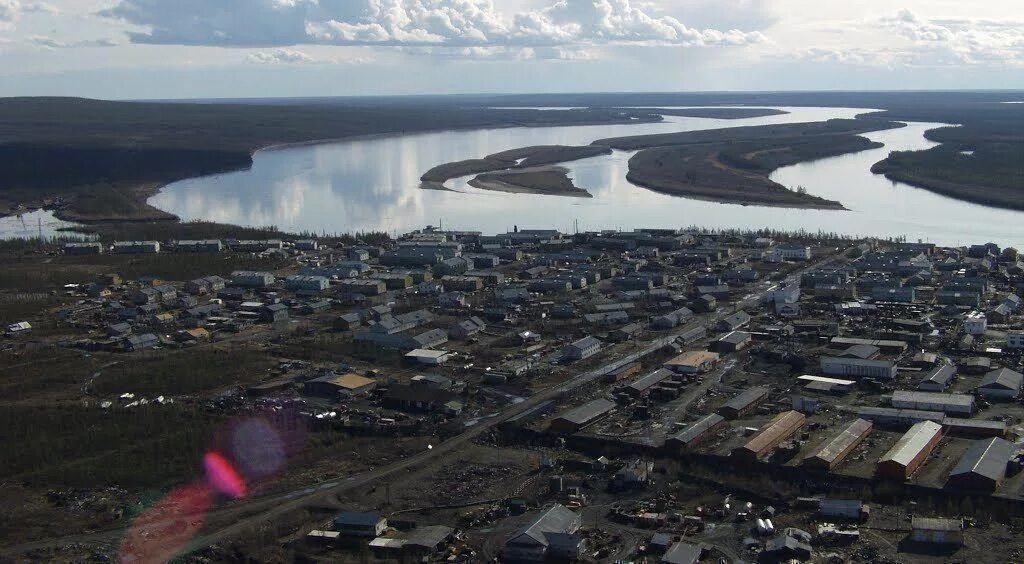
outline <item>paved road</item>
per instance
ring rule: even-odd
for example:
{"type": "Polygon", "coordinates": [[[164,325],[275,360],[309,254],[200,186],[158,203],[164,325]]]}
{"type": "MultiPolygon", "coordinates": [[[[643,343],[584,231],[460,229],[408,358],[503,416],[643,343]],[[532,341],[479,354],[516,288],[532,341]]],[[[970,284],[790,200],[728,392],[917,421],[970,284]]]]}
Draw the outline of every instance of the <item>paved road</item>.
{"type": "MultiPolygon", "coordinates": [[[[641,350],[614,360],[599,368],[579,375],[561,384],[547,389],[491,417],[482,420],[459,435],[437,444],[431,449],[382,467],[343,479],[316,484],[290,491],[232,504],[213,511],[207,519],[213,522],[222,522],[237,516],[231,524],[194,538],[185,549],[186,554],[228,539],[292,511],[322,504],[326,498],[357,489],[365,489],[372,483],[395,474],[409,470],[430,460],[452,452],[498,425],[547,401],[560,397],[596,380],[617,369],[659,349],[675,340],[677,335],[704,324],[710,328],[724,317],[761,302],[773,286],[763,282],[756,286],[758,290],[742,299],[723,311],[719,311],[689,323],[672,334],[651,341],[641,350]]],[[[124,533],[124,529],[115,529],[24,544],[0,549],[0,555],[11,556],[32,550],[58,547],[70,544],[93,544],[107,546],[118,544],[124,533]]],[[[786,281],[797,281],[802,274],[837,256],[832,255],[807,265],[789,276],[786,281]]],[[[157,528],[171,524],[166,522],[155,522],[152,527],[157,528]]]]}

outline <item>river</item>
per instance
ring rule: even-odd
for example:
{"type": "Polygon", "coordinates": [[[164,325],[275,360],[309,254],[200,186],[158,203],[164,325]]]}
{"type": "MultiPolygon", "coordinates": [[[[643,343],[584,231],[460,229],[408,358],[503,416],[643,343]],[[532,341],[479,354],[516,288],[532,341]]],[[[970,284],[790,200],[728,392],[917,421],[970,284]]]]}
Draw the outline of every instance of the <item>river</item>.
{"type": "Polygon", "coordinates": [[[667,117],[664,123],[452,131],[361,139],[258,151],[251,169],[172,183],[149,202],[186,220],[198,219],[253,226],[275,226],[283,230],[331,233],[377,230],[399,233],[439,223],[445,228],[498,232],[514,228],[557,228],[564,231],[645,227],[775,228],[886,237],[897,236],[949,245],[994,241],[1002,245],[1024,242],[1023,214],[956,201],[870,173],[870,167],[893,150],[923,149],[934,145],[923,137],[925,131],[943,125],[913,123],[904,128],[865,135],[886,147],[779,169],[772,178],[792,189],[802,185],[811,193],[842,202],[850,211],[814,211],[725,204],[661,195],[626,182],[628,151],[567,164],[575,183],[595,196],[591,199],[489,192],[468,187],[466,177],[447,183],[454,191],[421,190],[419,176],[437,164],[478,157],[511,148],[550,144],[582,145],[606,137],[770,124],[821,121],[831,118],[848,118],[871,110],[851,108],[781,108],[789,114],[738,120],[667,117]]]}

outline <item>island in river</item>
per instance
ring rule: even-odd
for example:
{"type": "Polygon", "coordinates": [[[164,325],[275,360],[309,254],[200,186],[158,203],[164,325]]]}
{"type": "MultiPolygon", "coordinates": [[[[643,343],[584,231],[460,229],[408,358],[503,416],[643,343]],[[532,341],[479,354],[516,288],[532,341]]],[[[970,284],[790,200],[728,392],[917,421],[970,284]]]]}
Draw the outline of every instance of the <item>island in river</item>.
{"type": "Polygon", "coordinates": [[[493,173],[480,174],[469,182],[471,186],[480,189],[505,192],[574,197],[593,198],[591,194],[585,190],[574,185],[568,174],[567,169],[560,167],[544,167],[522,170],[512,170],[493,173]]]}
{"type": "MultiPolygon", "coordinates": [[[[444,183],[452,179],[481,173],[527,169],[551,164],[568,162],[613,153],[611,148],[592,145],[584,146],[545,145],[520,148],[497,153],[478,159],[471,159],[438,165],[425,173],[421,178],[423,189],[445,189],[444,183]]],[[[547,175],[522,177],[518,181],[523,182],[525,178],[535,178],[545,184],[550,180],[547,175]]],[[[494,189],[486,186],[493,186],[493,177],[490,181],[478,182],[479,186],[474,186],[483,189],[494,189]]],[[[547,193],[544,186],[538,186],[534,193],[547,193]]],[[[524,186],[520,185],[520,191],[525,193],[524,186]]]]}

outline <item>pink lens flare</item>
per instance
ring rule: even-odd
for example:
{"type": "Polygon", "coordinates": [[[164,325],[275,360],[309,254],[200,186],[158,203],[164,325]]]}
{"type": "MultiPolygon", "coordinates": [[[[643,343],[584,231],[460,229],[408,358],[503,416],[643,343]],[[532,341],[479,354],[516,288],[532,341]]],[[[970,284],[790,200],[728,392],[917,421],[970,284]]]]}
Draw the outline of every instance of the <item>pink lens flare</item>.
{"type": "Polygon", "coordinates": [[[224,456],[217,452],[211,451],[204,456],[204,465],[208,484],[218,492],[226,496],[236,499],[240,499],[246,495],[246,485],[244,480],[229,461],[224,456]]]}
{"type": "Polygon", "coordinates": [[[119,551],[119,562],[131,563],[167,562],[180,553],[185,546],[199,531],[214,501],[215,493],[206,484],[199,482],[174,489],[166,496],[135,519],[122,541],[119,551]]]}

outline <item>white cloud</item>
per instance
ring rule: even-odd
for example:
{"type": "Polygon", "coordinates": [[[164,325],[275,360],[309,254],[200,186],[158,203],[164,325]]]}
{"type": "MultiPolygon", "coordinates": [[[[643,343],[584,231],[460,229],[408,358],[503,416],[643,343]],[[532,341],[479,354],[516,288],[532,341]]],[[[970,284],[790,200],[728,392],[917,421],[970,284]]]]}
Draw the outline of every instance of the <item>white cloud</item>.
{"type": "Polygon", "coordinates": [[[120,0],[117,5],[99,14],[139,26],[142,30],[130,33],[132,40],[140,43],[235,46],[289,46],[302,44],[472,47],[568,47],[607,44],[646,44],[696,46],[719,45],[745,45],[765,40],[759,32],[690,28],[674,17],[662,14],[648,3],[625,0],[550,0],[548,7],[510,14],[499,12],[493,0],[222,0],[214,3],[207,0],[120,0]]]}
{"type": "Polygon", "coordinates": [[[247,56],[247,61],[252,63],[267,64],[285,64],[308,63],[314,62],[314,59],[308,55],[300,51],[282,48],[271,51],[263,51],[253,53],[247,56]]]}
{"type": "Polygon", "coordinates": [[[33,35],[27,39],[32,44],[49,49],[63,49],[81,47],[111,47],[119,45],[114,39],[103,39],[85,40],[70,42],[61,41],[47,36],[33,35]]]}

